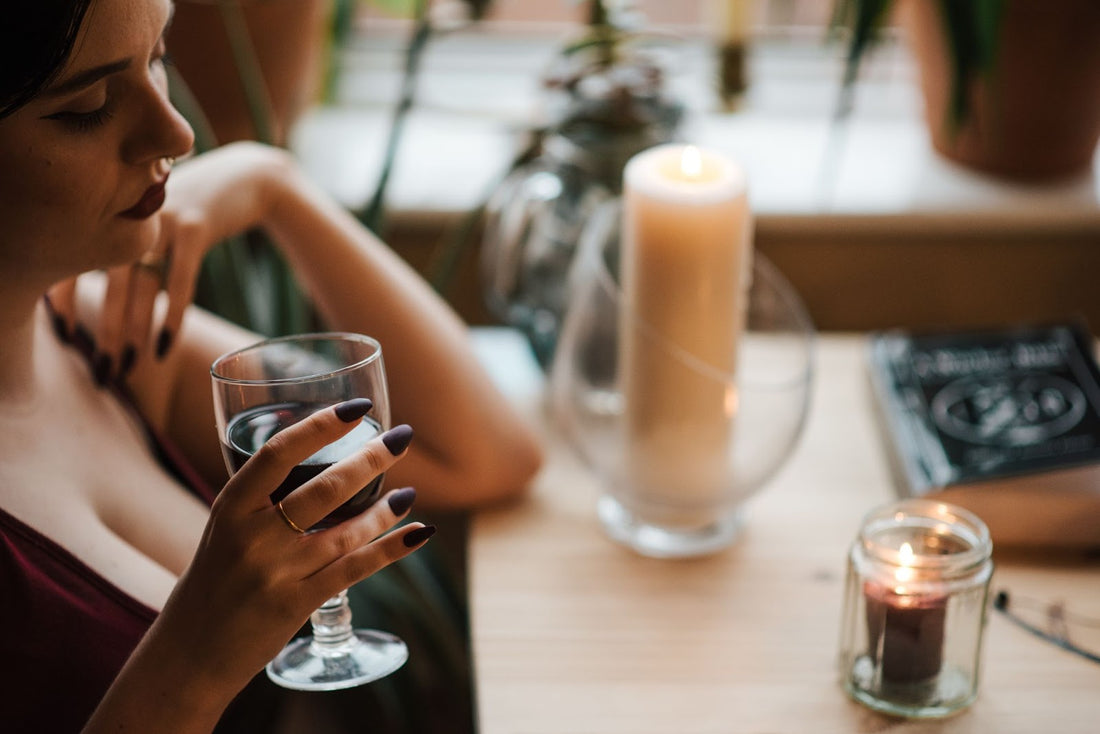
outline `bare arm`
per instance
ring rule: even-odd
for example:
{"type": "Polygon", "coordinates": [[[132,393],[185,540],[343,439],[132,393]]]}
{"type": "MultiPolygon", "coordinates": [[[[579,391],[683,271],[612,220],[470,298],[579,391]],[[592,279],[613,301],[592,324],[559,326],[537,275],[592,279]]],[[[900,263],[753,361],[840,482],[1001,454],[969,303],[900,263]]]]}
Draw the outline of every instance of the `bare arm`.
{"type": "Polygon", "coordinates": [[[278,179],[276,205],[266,223],[311,294],[327,322],[335,328],[370,334],[382,342],[395,411],[394,421],[412,423],[419,430],[417,448],[395,473],[395,482],[415,482],[432,504],[470,506],[513,495],[523,488],[541,461],[532,431],[522,423],[485,374],[471,350],[465,325],[410,267],[322,193],[294,168],[278,179]]]}
{"type": "MultiPolygon", "coordinates": [[[[306,178],[286,153],[254,144],[238,144],[201,157],[175,171],[169,192],[184,202],[175,213],[181,235],[212,243],[252,225],[267,229],[331,328],[369,334],[382,342],[396,421],[414,425],[418,439],[408,458],[393,472],[391,486],[417,485],[426,507],[467,507],[514,496],[522,490],[542,461],[535,435],[491,383],[471,350],[465,325],[411,268],[306,178]]],[[[197,317],[180,333],[179,348],[167,367],[173,373],[171,403],[161,410],[166,430],[203,466],[216,467],[221,461],[211,428],[208,367],[215,356],[252,338],[245,332],[217,325],[208,317],[197,317]]],[[[137,383],[155,392],[157,381],[138,373],[137,383]]]]}

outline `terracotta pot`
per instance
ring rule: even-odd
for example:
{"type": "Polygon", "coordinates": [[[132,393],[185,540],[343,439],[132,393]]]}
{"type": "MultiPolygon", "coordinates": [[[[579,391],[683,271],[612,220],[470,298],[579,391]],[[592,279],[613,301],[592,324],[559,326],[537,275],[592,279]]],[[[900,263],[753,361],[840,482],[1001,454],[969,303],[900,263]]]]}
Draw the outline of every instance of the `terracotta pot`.
{"type": "MultiPolygon", "coordinates": [[[[329,0],[238,0],[263,77],[270,106],[273,143],[284,144],[291,125],[319,93],[324,62],[325,40],[330,12],[329,0]]],[[[232,54],[220,0],[178,0],[167,42],[170,55],[211,125],[219,143],[256,138],[257,134],[248,109],[240,75],[232,54]]]]}
{"type": "Polygon", "coordinates": [[[991,73],[972,80],[968,88],[971,114],[957,126],[951,122],[949,108],[952,61],[947,49],[938,2],[927,0],[910,0],[901,6],[902,20],[919,65],[926,119],[935,149],[953,161],[999,176],[1027,181],[1067,177],[1085,172],[1092,162],[1100,135],[1100,3],[1095,0],[1008,0],[1002,24],[998,53],[991,73]]]}

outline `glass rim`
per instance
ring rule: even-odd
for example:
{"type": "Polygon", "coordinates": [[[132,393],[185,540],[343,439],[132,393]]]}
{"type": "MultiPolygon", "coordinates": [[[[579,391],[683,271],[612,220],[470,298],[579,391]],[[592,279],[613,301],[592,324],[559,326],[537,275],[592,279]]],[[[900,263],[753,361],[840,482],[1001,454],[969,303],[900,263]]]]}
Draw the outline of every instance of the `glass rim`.
{"type": "Polygon", "coordinates": [[[267,338],[228,352],[215,359],[210,368],[211,378],[221,383],[246,386],[254,385],[295,384],[327,379],[364,366],[381,358],[382,354],[381,344],[374,338],[353,332],[328,331],[267,338]],[[293,342],[349,341],[363,343],[372,347],[371,353],[363,358],[337,368],[300,376],[279,378],[249,379],[235,378],[217,372],[219,366],[244,354],[274,345],[293,342]]]}
{"type": "Polygon", "coordinates": [[[875,508],[868,513],[861,524],[859,543],[872,560],[892,566],[901,564],[900,550],[885,546],[878,542],[882,534],[892,528],[903,527],[920,528],[938,535],[949,535],[962,543],[964,547],[954,552],[935,555],[918,555],[910,559],[908,564],[916,568],[965,571],[979,566],[991,557],[992,541],[986,524],[975,514],[957,505],[929,499],[907,498],[875,508]]]}

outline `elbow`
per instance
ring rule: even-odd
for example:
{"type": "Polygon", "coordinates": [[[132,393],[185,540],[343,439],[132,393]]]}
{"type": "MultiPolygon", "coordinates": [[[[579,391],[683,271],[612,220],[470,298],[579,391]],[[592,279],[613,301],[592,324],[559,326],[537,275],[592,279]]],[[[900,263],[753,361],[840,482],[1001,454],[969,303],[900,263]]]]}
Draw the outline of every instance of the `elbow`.
{"type": "Polygon", "coordinates": [[[494,466],[488,467],[485,473],[484,485],[481,490],[482,498],[481,503],[486,504],[511,500],[525,494],[543,465],[544,455],[541,445],[533,436],[516,436],[506,450],[495,454],[493,458],[494,466]]]}
{"type": "Polygon", "coordinates": [[[476,460],[468,462],[462,470],[451,474],[447,496],[450,501],[445,503],[457,508],[470,509],[514,501],[525,495],[542,466],[544,461],[543,449],[535,437],[524,432],[517,432],[504,441],[495,443],[476,460]]]}

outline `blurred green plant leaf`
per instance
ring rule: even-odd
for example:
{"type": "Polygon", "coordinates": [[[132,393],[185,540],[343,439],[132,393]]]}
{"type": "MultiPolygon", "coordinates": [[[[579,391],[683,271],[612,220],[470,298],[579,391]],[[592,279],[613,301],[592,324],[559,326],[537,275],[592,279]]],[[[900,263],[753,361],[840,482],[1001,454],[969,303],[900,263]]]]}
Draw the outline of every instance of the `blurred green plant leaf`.
{"type": "MultiPolygon", "coordinates": [[[[951,85],[947,119],[943,122],[954,132],[969,116],[969,85],[977,75],[993,73],[997,59],[1001,27],[1007,0],[937,0],[937,11],[941,18],[948,51],[951,57],[951,85]]],[[[836,38],[842,30],[847,32],[847,48],[837,118],[849,115],[852,105],[853,91],[863,60],[880,37],[883,26],[896,0],[836,0],[829,26],[830,35],[836,38]]]]}

